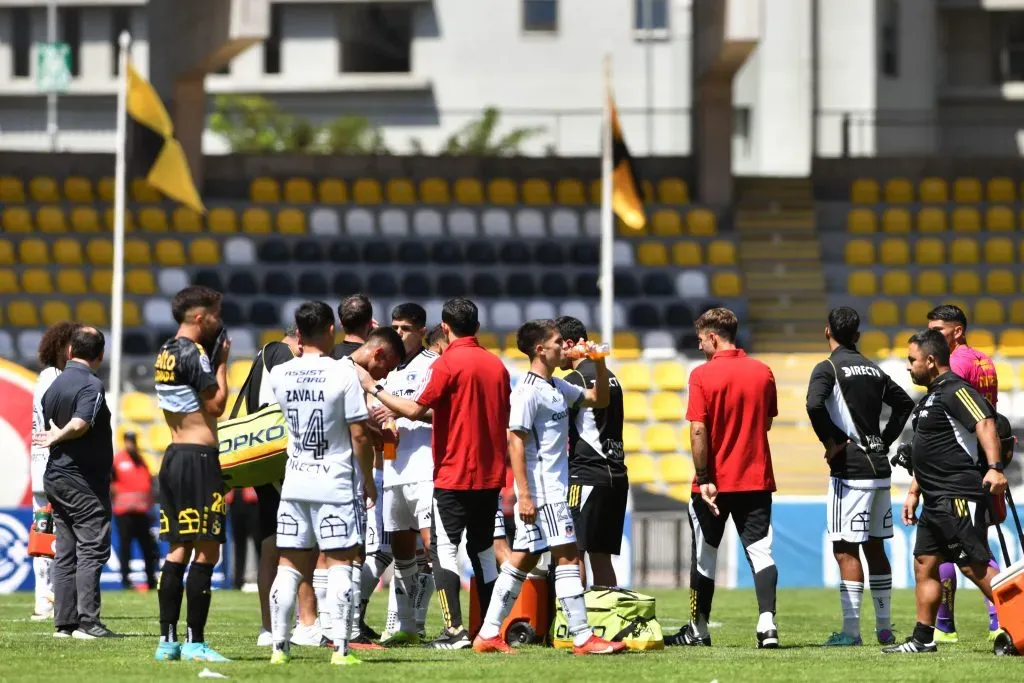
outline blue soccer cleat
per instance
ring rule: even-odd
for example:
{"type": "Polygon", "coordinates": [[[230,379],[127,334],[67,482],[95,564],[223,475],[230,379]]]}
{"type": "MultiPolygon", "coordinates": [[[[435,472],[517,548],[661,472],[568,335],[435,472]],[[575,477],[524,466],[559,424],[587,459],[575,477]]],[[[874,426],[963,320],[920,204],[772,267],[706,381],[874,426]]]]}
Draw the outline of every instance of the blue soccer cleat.
{"type": "Polygon", "coordinates": [[[158,644],[154,657],[156,661],[177,661],[181,659],[182,651],[181,645],[177,642],[171,642],[161,641],[158,644]]]}
{"type": "Polygon", "coordinates": [[[208,646],[204,641],[200,643],[187,643],[181,647],[181,659],[184,661],[196,661],[220,663],[231,661],[208,646]]]}

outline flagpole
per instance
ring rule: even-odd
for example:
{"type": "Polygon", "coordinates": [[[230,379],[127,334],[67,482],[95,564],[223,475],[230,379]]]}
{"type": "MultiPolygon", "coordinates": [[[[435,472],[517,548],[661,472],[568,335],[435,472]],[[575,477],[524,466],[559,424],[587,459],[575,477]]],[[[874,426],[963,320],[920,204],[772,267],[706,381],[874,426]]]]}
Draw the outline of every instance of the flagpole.
{"type": "Polygon", "coordinates": [[[613,260],[614,238],[614,220],[612,204],[613,174],[611,91],[611,56],[606,54],[604,62],[604,113],[601,176],[602,176],[600,261],[600,277],[601,299],[600,304],[601,338],[602,342],[612,344],[614,331],[614,269],[613,260]]]}
{"type": "Polygon", "coordinates": [[[127,89],[129,56],[131,37],[127,31],[122,31],[118,37],[119,51],[119,79],[116,115],[114,225],[113,254],[113,269],[111,303],[110,378],[109,384],[111,424],[115,450],[122,446],[118,442],[121,384],[121,369],[123,328],[124,262],[124,247],[126,188],[127,122],[127,89]]]}

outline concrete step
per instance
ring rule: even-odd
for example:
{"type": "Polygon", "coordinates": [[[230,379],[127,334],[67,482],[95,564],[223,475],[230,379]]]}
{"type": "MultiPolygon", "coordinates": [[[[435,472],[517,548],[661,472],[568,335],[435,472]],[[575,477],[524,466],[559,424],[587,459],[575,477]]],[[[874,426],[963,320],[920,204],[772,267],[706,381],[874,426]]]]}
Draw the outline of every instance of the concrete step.
{"type": "Polygon", "coordinates": [[[787,352],[798,353],[805,353],[822,352],[823,347],[827,351],[823,339],[820,335],[818,339],[814,340],[809,337],[803,338],[797,338],[787,337],[783,339],[775,338],[765,339],[755,335],[753,342],[754,351],[758,354],[765,353],[783,353],[787,352]]]}
{"type": "MultiPolygon", "coordinates": [[[[765,324],[774,326],[784,322],[789,324],[804,323],[813,325],[809,330],[819,332],[824,324],[828,313],[827,304],[822,300],[801,302],[796,304],[775,302],[758,302],[750,301],[749,319],[756,329],[765,324]]],[[[801,333],[805,330],[797,330],[801,333]]],[[[767,332],[773,331],[768,328],[767,332]]]]}
{"type": "Polygon", "coordinates": [[[763,261],[786,262],[802,260],[820,262],[821,257],[820,246],[816,241],[802,241],[779,239],[752,241],[741,238],[739,246],[738,254],[740,261],[763,261]]]}
{"type": "Polygon", "coordinates": [[[738,230],[773,228],[798,227],[813,228],[816,223],[816,217],[814,211],[807,209],[794,209],[778,207],[775,211],[770,209],[762,210],[750,210],[741,206],[737,211],[734,222],[738,230]]]}

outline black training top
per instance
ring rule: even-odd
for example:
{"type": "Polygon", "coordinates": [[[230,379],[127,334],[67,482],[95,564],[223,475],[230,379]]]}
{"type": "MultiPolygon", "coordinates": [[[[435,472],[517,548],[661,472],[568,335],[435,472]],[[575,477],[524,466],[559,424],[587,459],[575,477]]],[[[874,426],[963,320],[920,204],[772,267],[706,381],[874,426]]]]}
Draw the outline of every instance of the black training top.
{"type": "Polygon", "coordinates": [[[83,479],[95,488],[104,489],[109,485],[113,462],[113,443],[111,427],[111,414],[106,404],[103,384],[84,363],[70,361],[61,375],[56,378],[42,398],[44,424],[48,427],[51,421],[58,427],[63,428],[74,417],[81,418],[91,426],[80,438],[65,441],[51,446],[46,476],[67,475],[83,479]]]}
{"type": "MultiPolygon", "coordinates": [[[[628,477],[624,459],[623,434],[623,423],[624,417],[622,388],[616,377],[609,370],[609,405],[604,409],[580,408],[570,411],[569,458],[569,474],[571,483],[591,485],[610,485],[628,477]]],[[[587,359],[581,362],[574,371],[564,377],[565,381],[585,389],[595,386],[597,373],[594,361],[587,359]]]]}

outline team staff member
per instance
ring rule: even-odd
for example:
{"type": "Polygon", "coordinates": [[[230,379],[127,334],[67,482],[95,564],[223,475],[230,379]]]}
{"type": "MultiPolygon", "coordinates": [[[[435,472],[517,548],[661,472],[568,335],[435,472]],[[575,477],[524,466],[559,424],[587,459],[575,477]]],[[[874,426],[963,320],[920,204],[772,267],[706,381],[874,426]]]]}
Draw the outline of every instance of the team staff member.
{"type": "Polygon", "coordinates": [[[899,436],[914,406],[912,399],[886,374],[857,350],[860,319],[856,310],[840,306],[829,313],[824,335],[832,354],[813,369],[809,382],[806,405],[809,418],[817,436],[825,448],[825,459],[830,469],[826,525],[840,571],[840,594],[843,619],[843,629],[833,633],[825,646],[860,646],[860,608],[864,590],[864,574],[860,559],[862,549],[867,560],[871,579],[871,595],[875,611],[877,640],[883,645],[895,643],[891,622],[891,567],[885,551],[884,539],[893,537],[890,487],[891,469],[887,454],[892,444],[899,436]],[[890,406],[891,412],[885,428],[879,431],[882,404],[890,406]]]}
{"type": "Polygon", "coordinates": [[[497,571],[493,547],[494,520],[499,492],[505,480],[507,439],[506,432],[510,407],[510,376],[499,358],[480,346],[475,336],[479,329],[477,305],[467,299],[458,297],[446,301],[441,322],[450,345],[432,367],[426,386],[415,400],[395,396],[385,391],[366,372],[360,372],[361,384],[365,390],[398,415],[415,420],[423,418],[429,410],[433,409],[434,504],[431,540],[435,580],[446,631],[428,646],[437,649],[463,649],[471,646],[468,632],[464,628],[459,600],[460,580],[457,559],[458,547],[465,532],[468,554],[476,576],[481,613],[486,614],[497,571]]]}
{"type": "MultiPolygon", "coordinates": [[[[590,560],[592,585],[617,586],[617,581],[611,557],[620,554],[629,487],[622,437],[624,416],[622,388],[614,374],[608,371],[609,401],[601,408],[585,408],[572,411],[569,436],[569,482],[568,502],[573,515],[577,545],[580,551],[580,571],[586,585],[586,557],[590,560]]],[[[561,370],[573,370],[563,379],[586,390],[596,386],[598,363],[588,358],[569,360],[563,357],[561,370]]],[[[576,318],[565,316],[555,321],[568,349],[580,340],[588,341],[587,331],[583,323],[576,318]]]]}
{"type": "Polygon", "coordinates": [[[771,505],[775,484],[767,434],[777,413],[776,383],[768,366],[749,357],[735,345],[738,323],[733,311],[716,307],[702,314],[695,324],[701,348],[709,362],[695,369],[689,377],[689,399],[686,418],[690,421],[691,447],[695,476],[689,510],[694,542],[691,570],[691,612],[689,624],[665,639],[667,645],[711,645],[708,627],[714,592],[718,550],[728,517],[732,516],[752,570],[759,613],[756,629],[757,648],[778,648],[779,640],[775,622],[777,571],[772,555],[771,505]]]}
{"type": "MultiPolygon", "coordinates": [[[[927,316],[929,329],[939,330],[946,340],[951,351],[950,362],[951,370],[967,382],[995,408],[998,400],[998,379],[994,364],[986,354],[969,346],[966,337],[968,323],[964,311],[955,305],[941,305],[929,312],[927,316]]],[[[935,638],[936,642],[958,643],[954,614],[957,579],[955,563],[945,562],[940,565],[939,572],[943,592],[937,617],[935,638]]],[[[987,599],[989,618],[989,637],[993,640],[1000,628],[994,604],[987,599]]],[[[989,562],[998,572],[999,566],[994,558],[989,562]]]]}
{"type": "Polygon", "coordinates": [[[49,429],[33,436],[33,444],[50,450],[44,480],[45,495],[52,506],[57,540],[53,569],[55,637],[92,639],[115,636],[100,620],[100,577],[111,550],[111,518],[110,481],[113,458],[113,440],[103,384],[94,374],[104,358],[104,336],[93,327],[80,327],[73,332],[67,353],[68,361],[62,374],[53,381],[42,400],[44,423],[49,429]]]}
{"type": "Polygon", "coordinates": [[[157,588],[156,571],[158,564],[158,549],[151,531],[152,522],[150,511],[153,504],[152,487],[152,477],[148,466],[138,449],[136,433],[127,431],[124,436],[124,449],[114,455],[112,484],[113,502],[113,512],[118,531],[119,541],[118,553],[123,585],[125,589],[131,588],[130,573],[131,546],[133,542],[138,544],[143,558],[148,587],[150,591],[157,588]]]}
{"type": "Polygon", "coordinates": [[[917,613],[917,623],[911,636],[902,644],[883,649],[884,653],[930,653],[938,651],[934,639],[934,626],[942,595],[938,566],[942,560],[955,562],[964,574],[977,585],[988,600],[992,598],[991,581],[998,571],[991,566],[985,515],[987,489],[993,496],[1002,496],[1007,488],[994,412],[988,402],[965,381],[950,370],[950,350],[942,334],[936,330],[928,330],[910,337],[908,352],[908,370],[914,383],[929,389],[915,409],[911,460],[914,476],[902,512],[904,525],[918,524],[914,551],[917,613]],[[918,519],[917,508],[923,494],[924,500],[922,514],[918,519]]]}
{"type": "Polygon", "coordinates": [[[217,360],[216,369],[199,340],[213,336],[222,326],[220,319],[221,294],[207,287],[191,286],[180,291],[172,300],[172,313],[180,326],[174,337],[163,343],[154,364],[155,391],[172,436],[159,471],[160,537],[170,544],[159,581],[160,641],[154,657],[159,661],[184,660],[218,662],[228,661],[206,644],[204,631],[210,607],[212,573],[225,538],[226,507],[225,486],[220,467],[216,420],[225,411],[228,395],[226,370],[230,341],[226,339],[221,348],[211,350],[217,360]],[[183,595],[188,592],[186,644],[178,643],[177,627],[183,595]],[[186,583],[186,565],[191,560],[186,583]]]}
{"type": "Polygon", "coordinates": [[[375,327],[372,304],[367,296],[363,294],[354,294],[343,299],[339,305],[337,311],[344,335],[343,340],[334,346],[332,353],[333,359],[341,359],[348,356],[365,343],[371,330],[375,327]]]}

